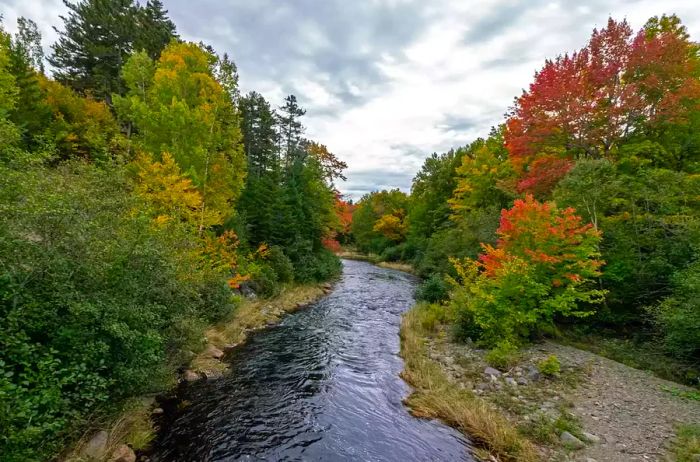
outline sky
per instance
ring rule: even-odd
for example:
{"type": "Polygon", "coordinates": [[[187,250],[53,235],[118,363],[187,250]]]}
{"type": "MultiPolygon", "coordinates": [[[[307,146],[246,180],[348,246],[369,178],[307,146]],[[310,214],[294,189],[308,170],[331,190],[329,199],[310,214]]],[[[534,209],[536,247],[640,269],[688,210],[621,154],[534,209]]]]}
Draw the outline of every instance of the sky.
{"type": "MultiPolygon", "coordinates": [[[[408,192],[413,177],[427,156],[469,143],[503,121],[505,113],[547,59],[583,47],[594,27],[603,27],[609,18],[626,19],[636,31],[652,16],[667,13],[678,13],[694,39],[700,41],[700,11],[695,0],[528,1],[408,0],[163,0],[183,39],[210,43],[221,54],[228,53],[238,65],[242,92],[256,90],[278,107],[286,94],[295,94],[305,110],[306,136],[327,145],[329,149],[348,163],[347,181],[338,185],[340,190],[354,199],[374,189],[399,188],[408,192]]],[[[18,15],[38,22],[47,52],[58,36],[51,26],[61,27],[60,15],[67,11],[61,0],[0,0],[6,29],[13,32],[18,15]]]]}

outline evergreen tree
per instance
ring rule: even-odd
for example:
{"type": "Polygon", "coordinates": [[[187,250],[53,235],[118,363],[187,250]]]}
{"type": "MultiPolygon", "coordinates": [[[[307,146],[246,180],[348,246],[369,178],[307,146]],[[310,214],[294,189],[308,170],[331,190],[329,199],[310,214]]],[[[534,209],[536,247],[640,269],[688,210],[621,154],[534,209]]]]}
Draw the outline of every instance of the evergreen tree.
{"type": "Polygon", "coordinates": [[[295,95],[290,95],[285,98],[285,104],[280,108],[282,112],[279,119],[280,129],[280,139],[284,151],[286,168],[289,169],[299,156],[303,153],[299,145],[304,128],[299,119],[307,112],[299,106],[295,95]]]}
{"type": "Polygon", "coordinates": [[[144,51],[154,60],[158,59],[161,52],[171,40],[178,37],[175,24],[171,21],[167,15],[168,11],[164,8],[163,3],[159,0],[148,0],[145,6],[139,9],[139,28],[135,39],[134,48],[135,51],[144,51]]]}
{"type": "Polygon", "coordinates": [[[120,75],[121,69],[133,51],[142,48],[151,56],[158,56],[163,48],[174,36],[174,25],[167,17],[161,3],[156,1],[149,1],[145,7],[140,7],[131,0],[84,0],[75,4],[63,0],[69,11],[68,16],[62,16],[65,30],[59,32],[59,41],[53,45],[53,54],[48,60],[57,70],[55,74],[56,79],[81,93],[91,93],[96,97],[111,103],[112,94],[124,95],[125,87],[120,75]]]}
{"type": "Polygon", "coordinates": [[[279,164],[277,122],[277,115],[262,95],[254,91],[241,98],[239,104],[241,115],[241,126],[248,166],[249,176],[254,177],[260,177],[265,173],[277,171],[279,164]]]}

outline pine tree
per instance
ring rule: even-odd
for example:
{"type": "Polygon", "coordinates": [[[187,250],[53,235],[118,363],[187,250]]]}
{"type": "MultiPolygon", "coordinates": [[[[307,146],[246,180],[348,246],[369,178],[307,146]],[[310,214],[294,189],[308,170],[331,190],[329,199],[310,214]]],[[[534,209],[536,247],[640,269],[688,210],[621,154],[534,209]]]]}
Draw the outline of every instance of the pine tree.
{"type": "Polygon", "coordinates": [[[300,157],[303,157],[303,152],[299,147],[304,128],[299,119],[307,112],[299,106],[295,95],[290,95],[285,98],[285,103],[280,109],[282,112],[279,119],[280,129],[280,140],[283,144],[285,159],[285,164],[288,170],[300,157]]]}
{"type": "Polygon", "coordinates": [[[277,121],[277,115],[262,95],[253,91],[240,99],[239,106],[241,114],[241,126],[248,166],[249,175],[257,177],[276,172],[279,168],[277,121]]]}
{"type": "Polygon", "coordinates": [[[167,15],[168,11],[164,8],[163,3],[159,0],[148,0],[145,6],[139,10],[139,30],[135,40],[134,47],[135,51],[144,51],[154,60],[158,59],[161,52],[172,39],[177,38],[176,27],[167,15]]]}
{"type": "Polygon", "coordinates": [[[83,94],[91,93],[96,97],[111,103],[112,94],[124,95],[125,87],[120,75],[121,69],[134,50],[144,49],[152,58],[158,56],[163,48],[176,35],[173,23],[168,19],[161,3],[157,1],[149,1],[145,7],[140,7],[131,0],[86,0],[73,4],[67,0],[63,0],[69,11],[68,16],[62,16],[65,31],[57,30],[60,39],[53,46],[53,54],[48,60],[57,70],[55,74],[56,79],[83,94]]]}

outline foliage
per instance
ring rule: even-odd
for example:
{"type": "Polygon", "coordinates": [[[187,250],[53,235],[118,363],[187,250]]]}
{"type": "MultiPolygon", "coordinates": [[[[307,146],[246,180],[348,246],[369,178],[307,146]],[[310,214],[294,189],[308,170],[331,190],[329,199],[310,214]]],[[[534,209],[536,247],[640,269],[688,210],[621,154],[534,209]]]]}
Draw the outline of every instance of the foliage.
{"type": "Polygon", "coordinates": [[[486,244],[479,260],[452,260],[458,275],[453,303],[461,315],[461,322],[474,325],[465,329],[476,329],[480,339],[488,345],[504,340],[516,341],[537,333],[557,316],[585,317],[592,313],[591,308],[579,307],[578,303],[591,304],[600,302],[605,292],[590,287],[591,278],[597,277],[602,263],[597,259],[600,234],[588,225],[583,225],[572,209],[559,210],[553,204],[539,203],[529,196],[524,200],[516,200],[512,209],[503,211],[497,233],[499,237],[496,248],[486,244]]]}
{"type": "Polygon", "coordinates": [[[59,39],[53,46],[53,53],[48,60],[56,70],[56,78],[60,82],[83,94],[91,93],[101,100],[111,102],[112,94],[122,95],[125,90],[120,74],[123,66],[133,52],[145,50],[153,60],[157,58],[163,48],[175,37],[175,26],[167,17],[167,13],[159,0],[149,0],[143,7],[132,0],[81,0],[74,4],[63,0],[69,11],[67,16],[63,17],[65,30],[59,30],[59,39]]]}
{"type": "Polygon", "coordinates": [[[179,167],[198,189],[202,198],[199,214],[199,231],[222,224],[231,213],[231,205],[240,193],[245,175],[244,159],[241,147],[238,114],[229,95],[213,75],[212,65],[216,58],[196,44],[173,42],[164,49],[154,69],[149,57],[144,53],[136,53],[126,64],[122,74],[130,89],[126,97],[114,96],[115,107],[123,120],[132,122],[139,131],[135,138],[139,146],[157,159],[166,153],[172,156],[179,167]]]}
{"type": "Polygon", "coordinates": [[[652,308],[651,312],[663,336],[663,345],[667,351],[677,357],[700,360],[700,314],[700,301],[698,297],[700,290],[700,262],[695,262],[686,269],[675,273],[672,280],[673,290],[671,295],[652,308]]]}
{"type": "Polygon", "coordinates": [[[674,455],[677,462],[692,462],[696,461],[700,452],[700,425],[696,424],[683,424],[676,427],[676,435],[671,445],[671,450],[674,455]]]}
{"type": "Polygon", "coordinates": [[[433,274],[418,287],[416,291],[416,299],[420,301],[426,301],[430,303],[438,303],[446,300],[449,295],[449,286],[442,276],[438,274],[433,274]]]}
{"type": "Polygon", "coordinates": [[[505,340],[498,343],[486,354],[484,358],[488,364],[501,370],[505,370],[517,364],[520,358],[517,345],[507,340],[505,340]]]}
{"type": "Polygon", "coordinates": [[[539,371],[543,374],[548,376],[552,376],[556,375],[560,372],[561,368],[560,363],[556,355],[553,354],[537,363],[537,367],[539,371]]]}
{"type": "Polygon", "coordinates": [[[0,252],[4,259],[0,277],[1,373],[0,398],[3,454],[11,460],[28,460],[49,455],[61,445],[58,437],[81,423],[81,419],[109,400],[147,391],[167,372],[167,359],[174,360],[187,337],[179,326],[198,323],[197,319],[214,320],[231,310],[229,291],[225,289],[225,275],[196,258],[196,244],[189,233],[174,223],[166,227],[156,227],[130,192],[123,172],[114,165],[108,170],[76,164],[54,169],[15,170],[2,168],[0,252]]]}
{"type": "Polygon", "coordinates": [[[364,196],[357,204],[353,216],[351,227],[355,242],[359,249],[364,252],[381,253],[387,248],[403,241],[406,234],[405,212],[408,206],[408,199],[406,194],[397,189],[388,191],[373,192],[364,196]]]}

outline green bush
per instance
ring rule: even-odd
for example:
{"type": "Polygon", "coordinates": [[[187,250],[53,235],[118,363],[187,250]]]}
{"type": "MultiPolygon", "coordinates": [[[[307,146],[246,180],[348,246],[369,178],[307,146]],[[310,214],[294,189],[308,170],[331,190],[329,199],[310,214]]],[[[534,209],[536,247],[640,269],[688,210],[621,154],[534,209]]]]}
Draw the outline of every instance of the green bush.
{"type": "Polygon", "coordinates": [[[449,289],[448,285],[442,276],[438,274],[434,274],[420,285],[416,290],[416,300],[425,301],[432,303],[438,303],[447,300],[449,296],[449,289]]]}
{"type": "Polygon", "coordinates": [[[142,205],[130,194],[120,168],[111,165],[109,171],[73,163],[56,169],[27,169],[20,171],[0,167],[0,344],[0,452],[7,461],[47,460],[61,448],[63,438],[82,424],[82,419],[97,409],[125,397],[158,389],[167,375],[167,365],[176,359],[179,348],[195,348],[200,337],[192,328],[230,312],[233,307],[225,276],[199,264],[193,235],[176,224],[156,226],[151,218],[140,212],[142,205]]]}
{"type": "Polygon", "coordinates": [[[267,264],[265,264],[260,266],[260,267],[252,279],[252,288],[258,296],[265,297],[272,297],[279,294],[281,288],[277,274],[273,267],[267,264]]]}
{"type": "Polygon", "coordinates": [[[336,255],[325,249],[312,253],[302,253],[293,261],[296,281],[303,283],[326,281],[337,276],[341,273],[342,268],[340,260],[336,255]]]}
{"type": "Polygon", "coordinates": [[[294,277],[294,267],[291,261],[279,246],[271,246],[268,254],[266,258],[270,266],[274,271],[277,277],[277,280],[281,283],[287,283],[293,281],[294,277]]]}
{"type": "Polygon", "coordinates": [[[685,359],[700,361],[700,261],[693,264],[683,271],[678,272],[672,279],[673,287],[672,295],[650,310],[659,329],[665,349],[674,356],[685,359]]]}
{"type": "Polygon", "coordinates": [[[506,340],[499,343],[485,355],[485,359],[488,364],[496,368],[503,370],[508,369],[516,365],[520,358],[517,346],[506,340]]]}
{"type": "Polygon", "coordinates": [[[561,369],[560,363],[556,355],[552,354],[546,358],[538,362],[537,366],[539,371],[543,374],[549,376],[553,376],[559,373],[561,369]]]}

